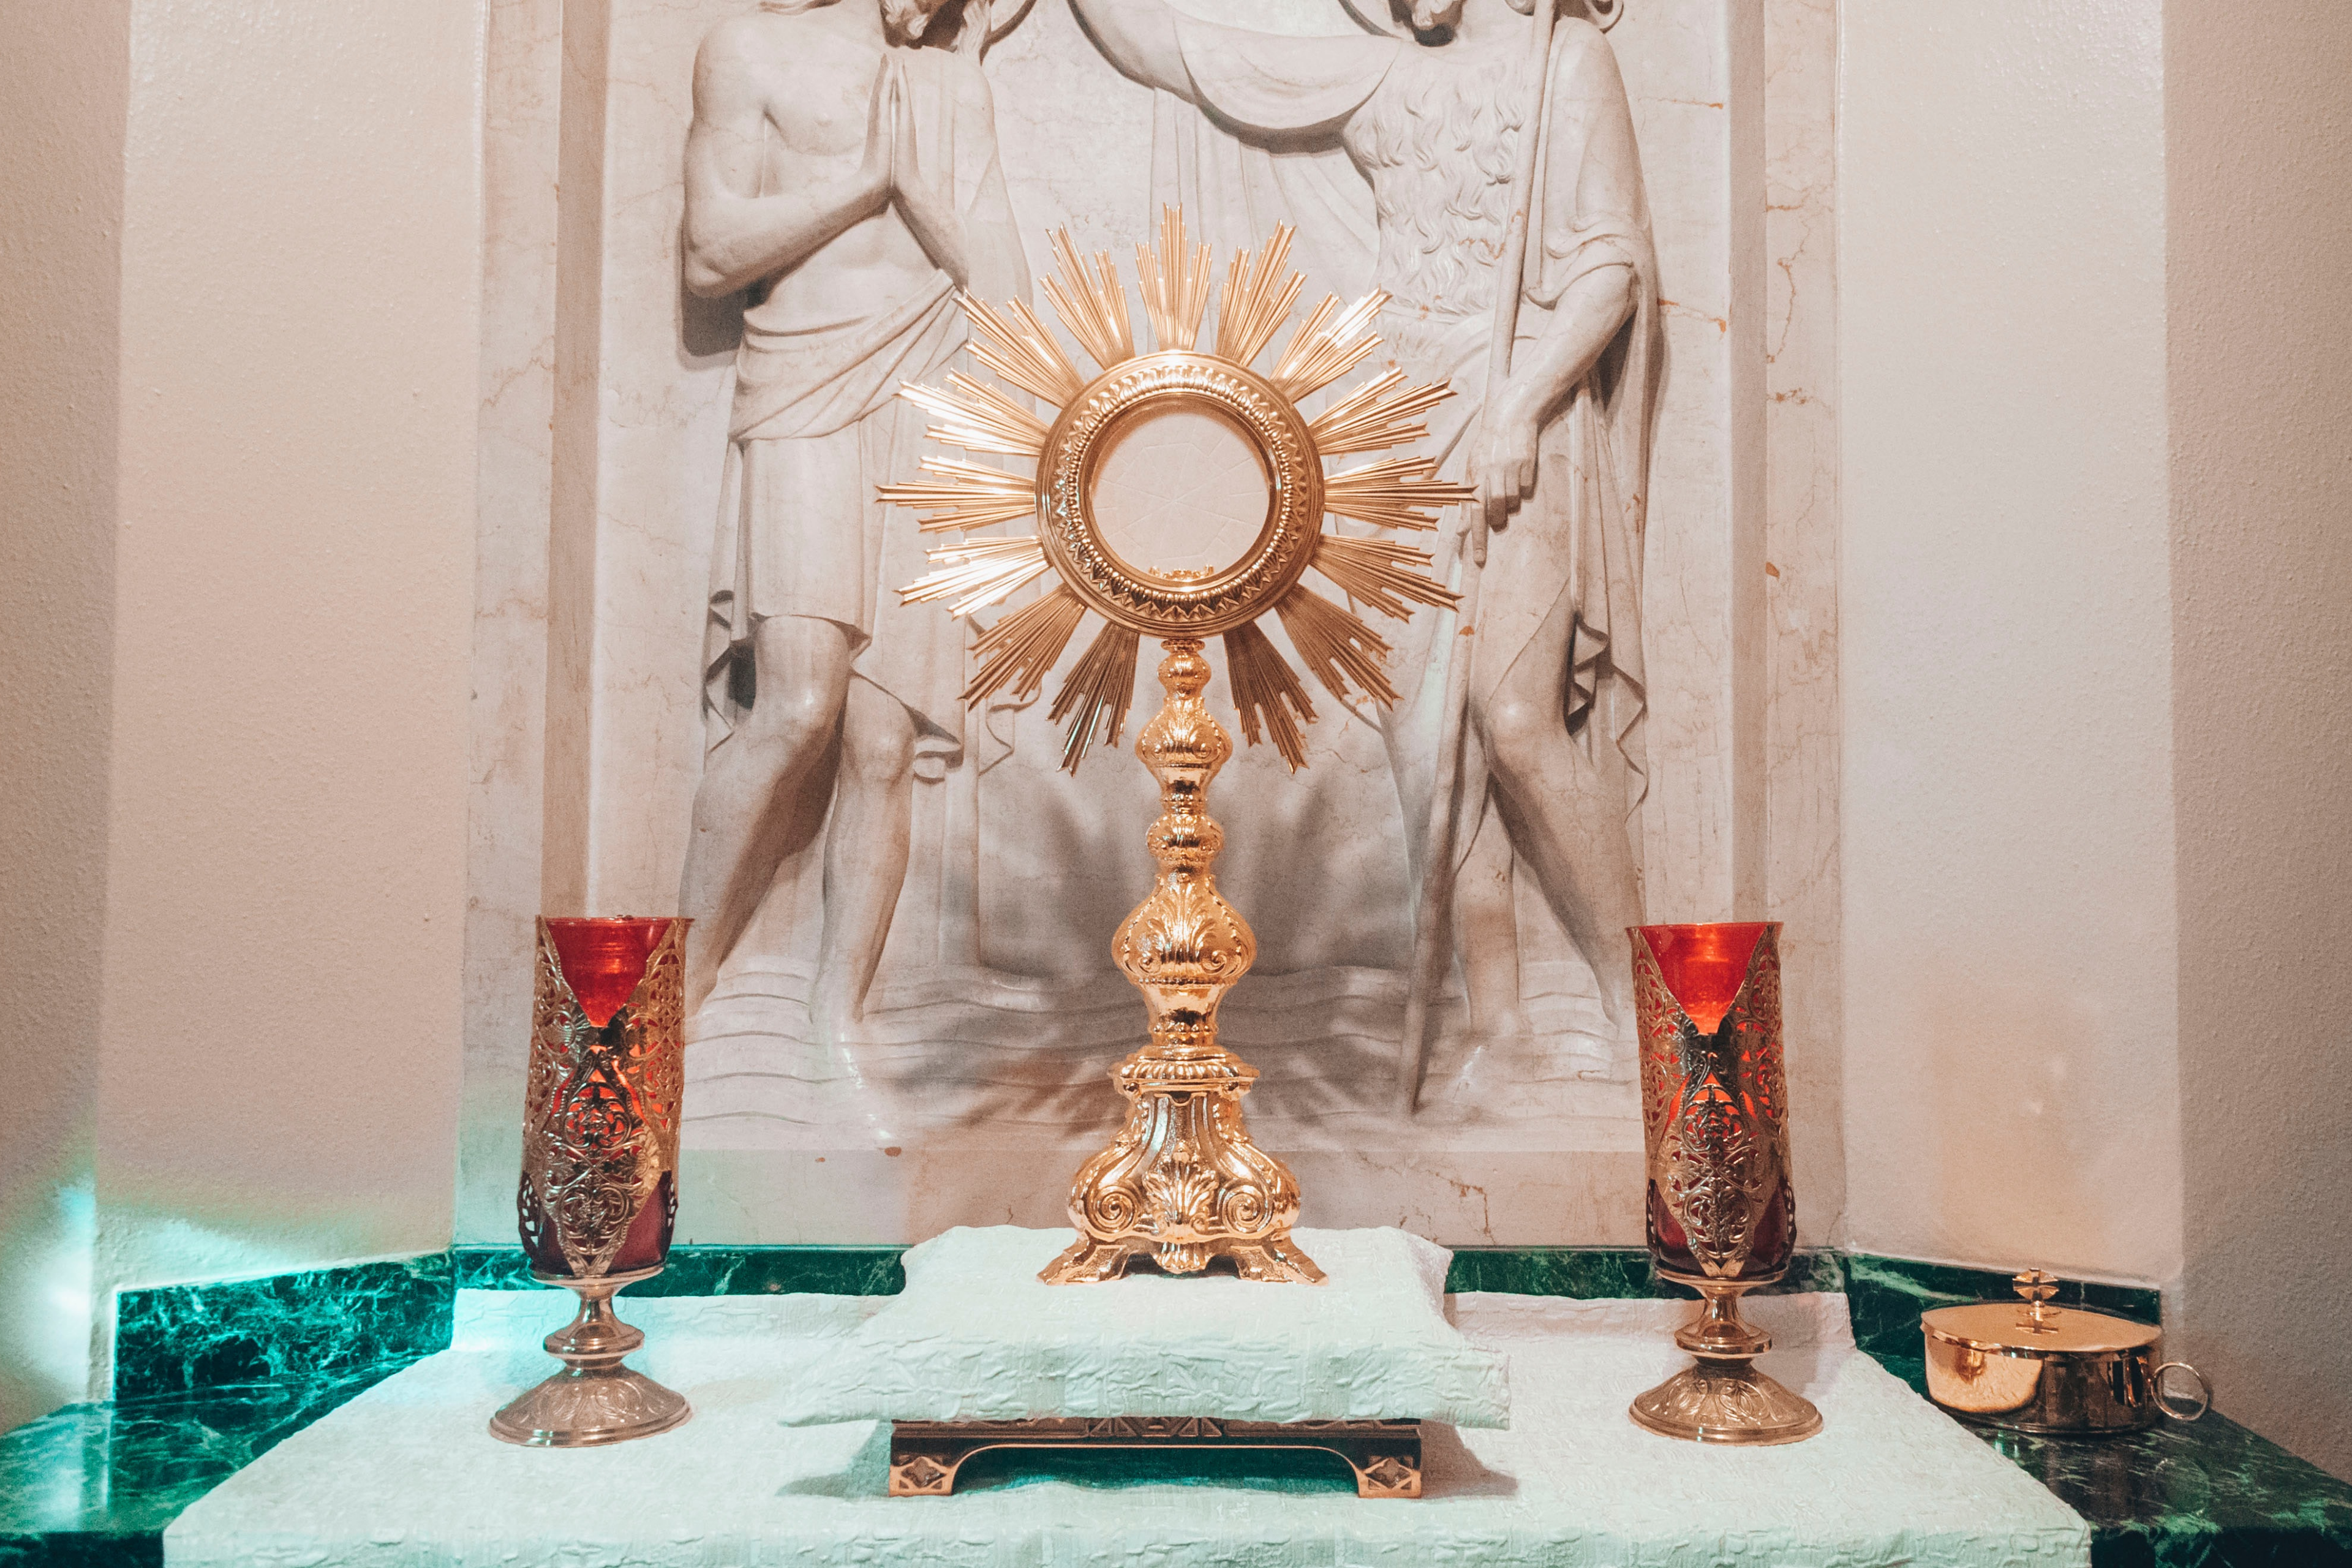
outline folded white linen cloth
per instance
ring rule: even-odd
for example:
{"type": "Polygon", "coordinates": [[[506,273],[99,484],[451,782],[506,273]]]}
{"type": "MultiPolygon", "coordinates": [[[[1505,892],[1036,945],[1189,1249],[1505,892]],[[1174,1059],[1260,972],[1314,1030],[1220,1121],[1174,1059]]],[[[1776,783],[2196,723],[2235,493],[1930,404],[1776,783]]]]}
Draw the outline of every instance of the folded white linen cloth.
{"type": "Polygon", "coordinates": [[[1295,1232],[1295,1240],[1328,1274],[1320,1285],[1257,1283],[1228,1276],[1136,1276],[1100,1284],[1046,1286],[1036,1275],[1075,1236],[1073,1230],[954,1228],[906,1254],[907,1289],[831,1349],[786,1397],[788,1426],[867,1419],[964,1420],[1167,1415],[1278,1422],[1343,1419],[1433,1419],[1477,1428],[1509,1425],[1505,1358],[1470,1344],[1445,1318],[1444,1285],[1451,1253],[1397,1228],[1295,1232]]]}

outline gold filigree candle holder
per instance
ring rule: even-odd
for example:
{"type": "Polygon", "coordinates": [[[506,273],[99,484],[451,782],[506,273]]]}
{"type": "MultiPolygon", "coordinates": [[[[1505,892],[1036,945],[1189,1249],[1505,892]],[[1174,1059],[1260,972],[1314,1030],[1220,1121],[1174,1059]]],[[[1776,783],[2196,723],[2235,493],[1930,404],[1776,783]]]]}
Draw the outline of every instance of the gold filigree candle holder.
{"type": "Polygon", "coordinates": [[[674,1227],[683,1058],[682,952],[688,920],[541,919],[538,923],[534,1021],[526,1098],[523,1170],[518,1197],[520,1235],[537,1281],[571,1289],[580,1298],[575,1319],[542,1342],[565,1368],[502,1407],[488,1423],[493,1436],[525,1447],[572,1447],[605,1445],[668,1431],[691,1415],[686,1397],[622,1364],[644,1342],[643,1332],[615,1317],[611,1300],[619,1289],[662,1272],[674,1227]]]}
{"type": "Polygon", "coordinates": [[[1328,531],[1328,516],[1386,529],[1433,530],[1433,508],[1471,501],[1474,489],[1438,479],[1434,458],[1391,458],[1327,474],[1326,458],[1385,450],[1427,433],[1416,418],[1450,394],[1443,384],[1413,387],[1394,371],[1336,397],[1311,420],[1297,404],[1353,372],[1381,341],[1370,331],[1387,298],[1375,292],[1342,310],[1335,296],[1311,310],[1266,374],[1253,368],[1289,316],[1303,280],[1287,268],[1288,228],[1231,263],[1211,353],[1195,348],[1213,290],[1209,247],[1189,246],[1180,214],[1166,210],[1157,247],[1137,249],[1140,289],[1157,350],[1138,353],[1123,285],[1107,253],[1085,263],[1065,235],[1055,237],[1060,271],[1043,289],[1068,333],[1101,368],[1090,380],[1027,304],[961,300],[974,331],[971,353],[1003,385],[950,374],[946,389],[907,386],[901,394],[942,418],[930,437],[1014,466],[923,458],[931,480],[882,487],[884,500],[924,511],[923,531],[964,532],[1034,520],[1033,536],[968,538],[929,552],[940,569],[901,592],[907,603],[944,602],[957,616],[984,609],[1050,573],[1052,589],[999,619],[975,642],[980,668],[963,697],[974,704],[1003,689],[1033,697],[1090,613],[1106,623],[1064,679],[1050,716],[1068,722],[1063,764],[1074,771],[1091,742],[1116,743],[1126,725],[1142,637],[1161,640],[1167,702],[1139,740],[1138,752],[1161,784],[1162,812],[1149,839],[1160,873],[1153,892],[1121,926],[1114,953],[1146,997],[1152,1038],[1113,1074],[1131,1110],[1120,1136],[1078,1172],[1069,1208],[1081,1239],[1041,1276],[1053,1284],[1113,1279],[1139,1258],[1186,1274],[1224,1256],[1248,1279],[1313,1281],[1323,1276],[1289,1241],[1300,1198],[1288,1169],[1250,1142],[1240,1103],[1257,1074],[1216,1045],[1215,1007],[1255,954],[1250,929],[1217,893],[1211,866],[1223,837],[1203,800],[1232,744],[1200,697],[1210,677],[1204,640],[1222,635],[1233,698],[1247,742],[1269,738],[1294,771],[1306,762],[1301,725],[1316,716],[1304,684],[1257,621],[1276,615],[1299,658],[1335,698],[1397,699],[1382,669],[1391,648],[1352,609],[1307,586],[1310,570],[1360,605],[1396,619],[1456,597],[1425,573],[1431,556],[1414,546],[1328,531]],[[1267,504],[1253,540],[1229,560],[1180,568],[1123,556],[1096,517],[1098,468],[1127,434],[1169,415],[1208,417],[1244,441],[1264,473],[1267,504]],[[1016,393],[1050,404],[1052,418],[1038,418],[1016,393]]]}
{"type": "Polygon", "coordinates": [[[1664,1436],[1709,1443],[1766,1446],[1800,1440],[1821,1430],[1822,1417],[1812,1404],[1752,1366],[1772,1342],[1739,1314],[1742,1295],[1782,1278],[1794,1251],[1794,1198],[1790,1175],[1777,922],[1632,928],[1648,1180],[1645,1205],[1654,1269],[1701,1293],[1702,1311],[1674,1336],[1696,1364],[1635,1398],[1629,1413],[1637,1424],[1664,1436]]]}

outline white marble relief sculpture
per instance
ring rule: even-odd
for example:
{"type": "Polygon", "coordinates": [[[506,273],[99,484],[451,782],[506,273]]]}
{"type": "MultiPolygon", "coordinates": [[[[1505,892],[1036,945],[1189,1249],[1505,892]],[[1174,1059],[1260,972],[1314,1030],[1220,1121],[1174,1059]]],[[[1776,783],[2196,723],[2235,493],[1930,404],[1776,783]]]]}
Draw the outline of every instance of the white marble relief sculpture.
{"type": "Polygon", "coordinates": [[[704,669],[710,739],[686,866],[684,911],[699,919],[688,1144],[714,1150],[1091,1146],[1118,1115],[1104,1072],[1142,1037],[1142,1012],[1108,959],[1109,932],[1146,881],[1150,780],[1123,754],[1101,752],[1071,782],[1041,710],[960,711],[970,628],[892,591],[923,574],[923,537],[872,503],[874,483],[915,477],[924,416],[890,397],[901,381],[936,381],[963,343],[951,290],[1028,297],[1021,248],[1064,222],[1123,252],[1171,200],[1225,254],[1293,223],[1311,293],[1387,289],[1383,354],[1413,379],[1452,382],[1423,449],[1496,498],[1477,637],[1425,614],[1391,638],[1405,703],[1391,719],[1329,710],[1314,728],[1315,765],[1296,777],[1247,757],[1218,786],[1232,844],[1220,875],[1266,946],[1226,1010],[1228,1042],[1265,1072],[1250,1109],[1261,1142],[1286,1149],[1638,1149],[1623,926],[1642,917],[1633,814],[1644,789],[1639,554],[1660,345],[1656,270],[1632,121],[1609,42],[1570,0],[1548,64],[1529,58],[1530,18],[1507,0],[1433,0],[1365,20],[1328,0],[1187,1],[1228,26],[1139,0],[1053,0],[980,72],[979,38],[951,2],[770,3],[712,31],[699,59],[687,186],[688,283],[711,295],[748,289],[704,669]],[[1420,1110],[1401,1112],[1392,1095],[1445,666],[1431,648],[1471,658],[1454,921],[1462,984],[1446,988],[1420,1110]],[[1541,139],[1512,374],[1495,420],[1481,418],[1498,255],[1531,110],[1541,139]],[[1157,89],[1139,113],[1150,147],[1041,133],[1040,122],[1147,97],[1119,74],[1157,89]],[[994,116],[1009,114],[1006,145],[1050,149],[1051,165],[999,158],[994,116]]]}

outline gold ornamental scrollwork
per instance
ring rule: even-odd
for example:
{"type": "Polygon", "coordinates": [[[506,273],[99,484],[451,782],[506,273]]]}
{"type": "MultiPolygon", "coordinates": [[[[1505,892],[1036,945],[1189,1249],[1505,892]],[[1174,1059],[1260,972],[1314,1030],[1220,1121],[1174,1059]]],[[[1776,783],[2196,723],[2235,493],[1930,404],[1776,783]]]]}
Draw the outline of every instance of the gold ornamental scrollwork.
{"type": "Polygon", "coordinates": [[[533,1019],[526,1088],[519,1226],[536,1280],[573,1291],[579,1306],[572,1321],[542,1341],[564,1369],[506,1403],[488,1421],[490,1435],[515,1445],[546,1447],[594,1447],[656,1435],[690,1418],[687,1398],[625,1365],[645,1337],[613,1310],[615,1293],[662,1271],[674,1220],[683,1078],[683,955],[688,921],[560,919],[537,921],[533,1019]],[[578,993],[584,986],[601,1005],[612,996],[604,984],[623,975],[618,963],[643,954],[629,994],[601,1025],[592,1019],[578,993]],[[595,929],[623,942],[593,957],[575,950],[588,968],[567,976],[557,926],[576,939],[595,929]]]}
{"type": "Polygon", "coordinates": [[[1123,1131],[1076,1173],[1069,1210],[1080,1239],[1041,1274],[1053,1284],[1115,1279],[1138,1259],[1184,1275],[1223,1257],[1248,1279],[1314,1282],[1323,1274],[1289,1239],[1300,1203],[1293,1173],[1250,1140],[1241,1102],[1258,1075],[1217,1044],[1217,1005],[1255,959],[1251,928],[1218,892],[1213,868],[1223,835],[1206,809],[1206,790],[1233,747],[1202,697],[1211,677],[1204,639],[1222,636],[1232,697],[1248,742],[1269,739],[1294,771],[1306,762],[1301,726],[1316,717],[1304,682],[1256,622],[1275,614],[1306,670],[1337,699],[1397,700],[1383,669],[1391,649],[1347,601],[1399,620],[1456,596],[1429,576],[1427,551],[1325,527],[1336,516],[1383,530],[1433,530],[1435,508],[1470,502],[1474,489],[1438,479],[1434,458],[1391,458],[1329,473],[1326,458],[1386,450],[1427,434],[1418,417],[1451,393],[1444,384],[1411,386],[1394,371],[1337,395],[1311,420],[1297,402],[1335,384],[1370,355],[1384,294],[1316,306],[1265,374],[1254,367],[1288,320],[1303,280],[1287,268],[1288,228],[1230,265],[1210,351],[1197,346],[1213,291],[1209,247],[1190,245],[1179,213],[1166,211],[1156,247],[1138,247],[1139,287],[1157,346],[1139,353],[1120,275],[1104,253],[1088,264],[1057,234],[1058,273],[1042,286],[1062,326],[1100,369],[1089,379],[1028,304],[961,300],[973,329],[971,353],[996,382],[950,373],[945,388],[907,386],[901,394],[941,418],[929,436],[988,461],[924,458],[928,480],[881,487],[884,500],[924,512],[922,530],[965,536],[929,553],[937,570],[901,591],[906,603],[942,603],[960,617],[994,605],[1050,574],[1052,586],[982,633],[965,700],[1034,696],[1089,614],[1106,623],[1064,678],[1049,715],[1066,728],[1064,767],[1124,732],[1143,637],[1161,640],[1164,703],[1135,747],[1161,786],[1161,811],[1147,839],[1159,871],[1151,893],[1118,928],[1113,956],[1145,997],[1151,1038],[1112,1073],[1129,1107],[1123,1131]],[[1237,558],[1200,570],[1157,571],[1127,560],[1108,543],[1095,510],[1098,468],[1124,433],[1157,415],[1205,413],[1230,426],[1256,456],[1268,497],[1257,533],[1237,558]],[[1026,522],[1037,532],[1015,537],[980,531],[1026,522]],[[1307,584],[1310,572],[1341,592],[1337,602],[1307,584]],[[1042,419],[1023,396],[1052,406],[1042,419]]]}
{"type": "Polygon", "coordinates": [[[1211,671],[1197,639],[1171,639],[1159,673],[1169,700],[1139,737],[1138,752],[1160,784],[1162,810],[1147,838],[1160,872],[1151,893],[1126,920],[1114,939],[1113,954],[1122,972],[1143,992],[1150,1024],[1150,1044],[1118,1068],[1113,1079],[1130,1106],[1126,1125],[1111,1146],[1084,1164],[1075,1179],[1070,1211],[1082,1237],[1045,1271],[1050,1281],[1070,1283],[1117,1278],[1139,1257],[1171,1273],[1198,1272],[1215,1256],[1230,1258],[1244,1279],[1321,1280],[1323,1273],[1288,1241],[1300,1205],[1297,1185],[1288,1168],[1249,1141],[1240,1101],[1258,1075],[1216,1044],[1216,1008],[1255,961],[1256,942],[1248,925],[1217,890],[1212,866],[1223,835],[1206,809],[1207,787],[1231,753],[1231,742],[1201,698],[1211,671]]]}
{"type": "Polygon", "coordinates": [[[1050,713],[1068,724],[1063,764],[1074,770],[1092,743],[1117,744],[1130,706],[1140,637],[1223,637],[1233,699],[1249,743],[1269,739],[1294,771],[1306,763],[1301,726],[1316,717],[1304,683],[1255,622],[1276,615],[1302,664],[1336,699],[1396,700],[1382,668],[1391,649],[1351,606],[1314,589],[1313,573],[1355,604],[1396,620],[1456,597],[1428,575],[1429,552],[1398,541],[1337,533],[1326,520],[1342,517],[1381,531],[1430,531],[1437,509],[1471,501],[1474,489],[1438,478],[1436,458],[1391,457],[1329,472],[1325,460],[1387,450],[1427,435],[1421,416],[1452,393],[1444,384],[1412,385],[1393,370],[1336,395],[1310,420],[1297,404],[1353,373],[1381,342],[1371,329],[1388,298],[1377,291],[1343,309],[1335,296],[1312,309],[1265,374],[1254,367],[1291,316],[1303,279],[1287,267],[1291,230],[1279,227],[1259,253],[1239,252],[1228,268],[1211,349],[1197,347],[1213,294],[1210,247],[1189,243],[1180,213],[1167,210],[1156,247],[1138,247],[1139,287],[1157,346],[1139,353],[1123,282],[1107,252],[1085,262],[1064,234],[1054,237],[1061,267],[1042,287],[1068,333],[1101,369],[1090,379],[1027,303],[960,300],[973,330],[971,353],[997,381],[949,373],[945,387],[905,386],[900,394],[940,418],[929,437],[971,454],[971,459],[922,458],[927,479],[881,486],[882,500],[919,511],[922,531],[965,536],[928,552],[937,570],[900,591],[907,604],[940,603],[960,617],[988,609],[1050,574],[1053,588],[988,626],[973,646],[980,665],[963,697],[975,704],[1001,690],[1034,697],[1090,613],[1107,623],[1065,676],[1050,713]],[[1093,509],[1096,468],[1120,432],[1151,415],[1181,409],[1221,417],[1255,451],[1268,483],[1268,510],[1253,545],[1237,560],[1203,573],[1153,572],[1124,562],[1104,539],[1093,509]],[[1023,524],[1038,531],[1014,536],[981,531],[1023,524]],[[1024,398],[1051,405],[1042,419],[1024,398]]]}

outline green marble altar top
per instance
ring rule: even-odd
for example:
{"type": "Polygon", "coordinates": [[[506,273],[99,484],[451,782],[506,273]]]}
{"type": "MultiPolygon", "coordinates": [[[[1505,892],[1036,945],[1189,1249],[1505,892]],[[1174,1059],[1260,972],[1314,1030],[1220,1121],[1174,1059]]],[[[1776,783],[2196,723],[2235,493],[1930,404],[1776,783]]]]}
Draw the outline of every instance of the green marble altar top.
{"type": "MultiPolygon", "coordinates": [[[[516,1249],[465,1247],[416,1259],[121,1295],[114,1401],[71,1406],[0,1437],[0,1568],[162,1563],[163,1527],[227,1476],[382,1378],[448,1344],[455,1289],[536,1289],[516,1249]]],[[[2110,1439],[2055,1439],[1983,1432],[1987,1443],[2043,1482],[2094,1526],[2093,1561],[2103,1568],[2352,1565],[2352,1489],[2218,1413],[2200,1422],[2110,1439]]],[[[1847,1292],[1857,1344],[1895,1373],[1923,1387],[1917,1313],[1931,1307],[2006,1295],[2002,1274],[1820,1251],[1803,1255],[1780,1289],[1847,1292]]],[[[630,1289],[632,1294],[895,1293],[904,1285],[898,1247],[678,1247],[664,1275],[630,1289]]],[[[1447,1288],[1591,1299],[1681,1294],[1652,1278],[1640,1249],[1517,1248],[1457,1251],[1447,1288]]],[[[2067,1300],[2154,1321],[2155,1292],[2095,1285],[2072,1287],[2067,1300]]]]}

